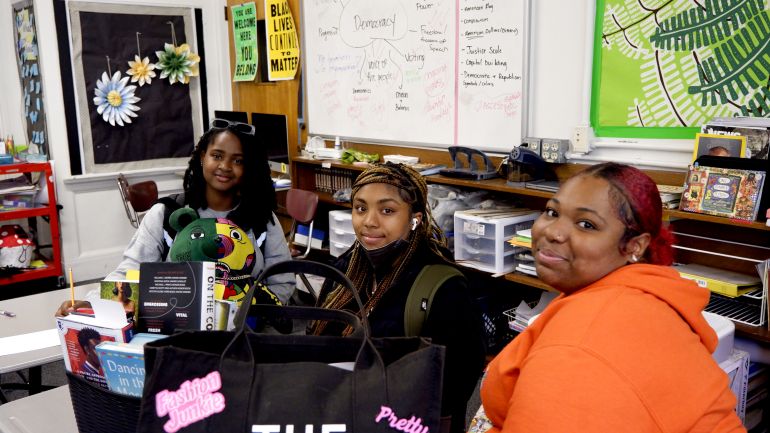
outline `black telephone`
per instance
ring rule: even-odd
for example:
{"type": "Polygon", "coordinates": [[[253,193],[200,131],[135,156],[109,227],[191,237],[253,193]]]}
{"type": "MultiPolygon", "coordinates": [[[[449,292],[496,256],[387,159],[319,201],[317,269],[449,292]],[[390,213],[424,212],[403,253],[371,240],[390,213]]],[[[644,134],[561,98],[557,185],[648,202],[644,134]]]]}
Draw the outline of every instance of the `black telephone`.
{"type": "Polygon", "coordinates": [[[540,155],[532,150],[522,146],[516,146],[510,152],[505,165],[506,169],[506,176],[509,183],[530,182],[540,180],[553,180],[558,179],[548,163],[542,159],[540,155]]]}

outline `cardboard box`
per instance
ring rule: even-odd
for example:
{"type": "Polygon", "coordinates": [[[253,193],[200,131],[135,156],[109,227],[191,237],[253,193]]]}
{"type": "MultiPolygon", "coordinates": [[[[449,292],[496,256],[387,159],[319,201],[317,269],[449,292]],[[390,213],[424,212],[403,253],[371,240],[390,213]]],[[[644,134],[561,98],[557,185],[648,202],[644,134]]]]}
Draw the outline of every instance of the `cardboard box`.
{"type": "Polygon", "coordinates": [[[749,371],[749,363],[750,361],[748,352],[735,349],[729,359],[718,365],[727,373],[729,381],[729,386],[731,390],[737,398],[737,402],[735,410],[742,423],[745,422],[747,398],[748,379],[749,371]]]}
{"type": "Polygon", "coordinates": [[[125,342],[130,341],[133,334],[132,323],[127,321],[124,309],[121,303],[109,300],[91,299],[93,314],[72,313],[64,317],[57,317],[56,322],[66,370],[82,377],[86,380],[106,389],[107,385],[103,369],[98,360],[95,349],[96,345],[104,341],[125,342]]]}

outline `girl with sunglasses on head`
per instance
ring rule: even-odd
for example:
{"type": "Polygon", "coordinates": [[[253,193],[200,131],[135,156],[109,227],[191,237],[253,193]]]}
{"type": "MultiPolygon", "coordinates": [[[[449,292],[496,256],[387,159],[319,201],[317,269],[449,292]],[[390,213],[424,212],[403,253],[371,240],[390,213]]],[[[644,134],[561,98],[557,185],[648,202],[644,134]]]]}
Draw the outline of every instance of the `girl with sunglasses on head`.
{"type": "MultiPolygon", "coordinates": [[[[201,218],[227,218],[243,229],[253,243],[256,257],[252,275],[257,276],[267,265],[291,259],[282,228],[273,211],[276,207],[276,199],[266,155],[263,146],[258,146],[253,125],[221,119],[214,119],[209,130],[203,134],[194,149],[185,172],[183,183],[184,193],[171,198],[173,201],[196,210],[201,218]]],[[[108,275],[106,279],[124,279],[127,270],[139,268],[139,263],[163,261],[172,240],[164,230],[165,204],[158,202],[145,214],[139,227],[123,253],[123,259],[115,271],[108,275]]],[[[283,304],[287,303],[294,290],[294,275],[286,274],[273,276],[268,280],[270,288],[283,304]]],[[[72,310],[70,302],[65,302],[56,314],[63,315],[72,310]]]]}
{"type": "MultiPolygon", "coordinates": [[[[411,168],[400,164],[385,163],[368,169],[358,176],[352,188],[352,222],[356,237],[355,244],[334,264],[357,286],[374,337],[397,337],[407,335],[405,312],[408,296],[418,276],[427,266],[441,264],[454,267],[443,233],[433,218],[427,200],[427,186],[423,177],[411,168]]],[[[458,272],[438,286],[419,335],[430,338],[432,342],[446,347],[442,407],[442,432],[464,432],[466,406],[481,373],[485,358],[484,332],[481,315],[469,290],[466,279],[458,272]]],[[[318,302],[322,307],[347,310],[361,315],[349,291],[327,284],[322,287],[318,302]]],[[[344,335],[347,330],[335,323],[319,322],[311,325],[310,332],[317,335],[344,335]]]]}

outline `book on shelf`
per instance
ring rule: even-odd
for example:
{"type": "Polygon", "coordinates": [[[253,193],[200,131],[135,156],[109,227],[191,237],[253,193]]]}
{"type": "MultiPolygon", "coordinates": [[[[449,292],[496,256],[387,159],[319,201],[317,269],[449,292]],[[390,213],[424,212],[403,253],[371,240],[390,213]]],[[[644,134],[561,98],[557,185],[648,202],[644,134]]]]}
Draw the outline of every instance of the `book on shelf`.
{"type": "Polygon", "coordinates": [[[718,135],[737,135],[746,137],[746,157],[754,159],[768,159],[768,148],[770,145],[770,123],[757,121],[756,118],[743,118],[719,117],[703,125],[701,129],[703,133],[718,135]]]}
{"type": "Polygon", "coordinates": [[[706,288],[713,292],[730,297],[737,297],[757,289],[762,285],[759,275],[748,275],[726,270],[706,266],[698,264],[678,264],[673,267],[679,272],[682,277],[695,281],[700,286],[706,288]]]}
{"type": "Polygon", "coordinates": [[[761,171],[700,166],[691,165],[687,174],[685,190],[680,203],[680,210],[684,211],[707,214],[748,221],[755,221],[759,210],[759,204],[763,189],[765,173],[761,171]]]}
{"type": "Polygon", "coordinates": [[[557,180],[536,180],[524,182],[524,188],[550,192],[558,192],[561,183],[557,180]]]}
{"type": "Polygon", "coordinates": [[[100,282],[100,298],[119,302],[124,308],[126,315],[129,319],[135,318],[138,312],[139,279],[105,279],[100,282]]]}
{"type": "Polygon", "coordinates": [[[138,333],[128,342],[105,341],[96,346],[96,351],[102,367],[107,385],[109,390],[120,394],[138,397],[142,396],[145,375],[144,344],[165,337],[159,334],[138,333]]]}
{"type": "Polygon", "coordinates": [[[88,381],[106,389],[107,385],[103,369],[95,349],[99,343],[107,341],[122,343],[130,340],[133,333],[132,323],[127,321],[123,308],[118,302],[98,299],[91,299],[93,314],[75,312],[63,317],[55,317],[66,370],[88,381]]]}
{"type": "Polygon", "coordinates": [[[215,328],[215,262],[194,262],[163,262],[141,263],[140,267],[138,316],[136,320],[138,332],[143,332],[170,335],[177,330],[211,330],[215,328]]]}

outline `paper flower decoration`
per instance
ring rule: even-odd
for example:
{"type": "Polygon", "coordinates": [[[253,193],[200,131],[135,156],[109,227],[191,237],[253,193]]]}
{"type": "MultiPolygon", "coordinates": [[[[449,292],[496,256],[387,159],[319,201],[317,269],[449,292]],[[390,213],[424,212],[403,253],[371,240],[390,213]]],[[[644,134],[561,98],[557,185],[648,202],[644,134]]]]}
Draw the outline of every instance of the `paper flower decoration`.
{"type": "Polygon", "coordinates": [[[187,57],[192,63],[190,66],[190,75],[185,75],[184,78],[183,83],[188,84],[191,76],[199,76],[199,69],[200,57],[196,53],[192,53],[189,45],[185,43],[180,46],[175,48],[176,54],[182,54],[183,52],[187,52],[187,57]]]}
{"type": "Polygon", "coordinates": [[[184,48],[187,44],[177,47],[172,44],[166,43],[164,46],[164,51],[155,51],[158,58],[156,65],[157,69],[161,70],[160,78],[164,80],[167,76],[171,85],[176,82],[185,83],[189,82],[189,76],[193,75],[192,66],[196,65],[199,60],[199,56],[190,53],[188,45],[186,50],[184,48]]]}
{"type": "Polygon", "coordinates": [[[126,123],[131,123],[131,117],[137,117],[136,111],[141,109],[134,104],[141,100],[134,93],[136,86],[132,85],[126,86],[129,76],[121,78],[121,71],[116,71],[110,79],[107,72],[103,72],[102,77],[97,82],[97,86],[95,90],[94,104],[97,105],[97,111],[102,117],[104,121],[109,122],[113,127],[116,123],[122,127],[126,123]]]}
{"type": "Polygon", "coordinates": [[[156,65],[149,62],[149,57],[140,58],[139,55],[135,55],[134,61],[129,61],[128,64],[131,68],[125,73],[131,77],[131,82],[133,83],[138,82],[140,87],[145,84],[151,84],[151,79],[156,76],[155,70],[156,65]]]}

